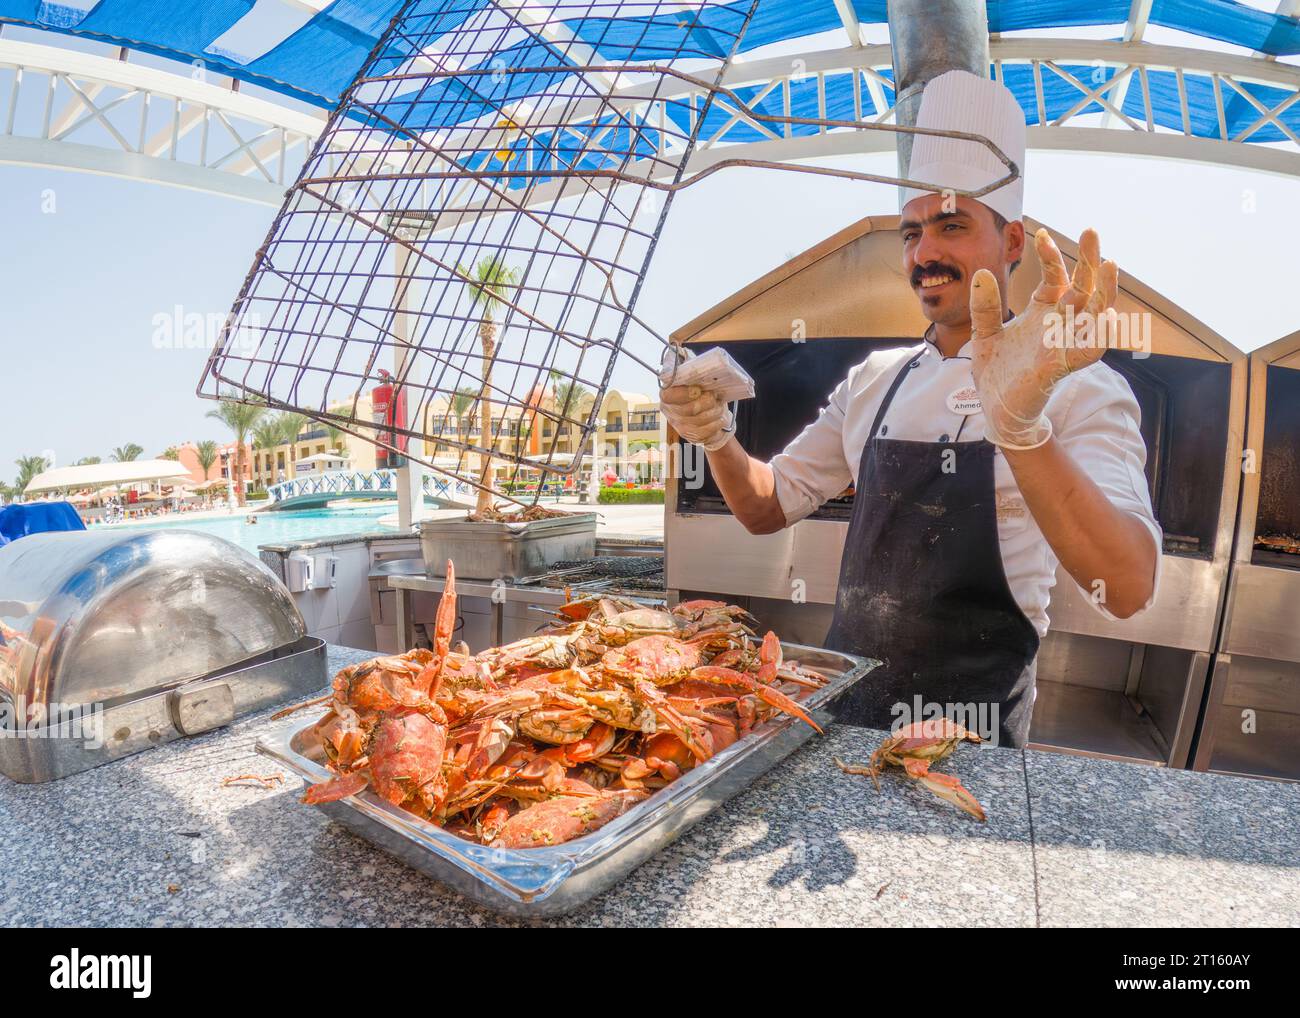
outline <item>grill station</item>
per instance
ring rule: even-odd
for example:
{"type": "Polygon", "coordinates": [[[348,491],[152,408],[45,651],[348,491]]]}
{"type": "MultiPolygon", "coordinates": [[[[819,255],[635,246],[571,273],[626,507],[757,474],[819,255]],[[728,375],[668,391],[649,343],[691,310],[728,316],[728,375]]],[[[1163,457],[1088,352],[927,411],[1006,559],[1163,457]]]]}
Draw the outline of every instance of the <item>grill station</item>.
{"type": "MultiPolygon", "coordinates": [[[[1141,407],[1148,456],[1147,475],[1157,518],[1165,532],[1160,591],[1152,608],[1132,620],[1113,621],[1098,613],[1064,570],[1059,572],[1049,611],[1052,626],[1040,649],[1032,745],[1169,766],[1187,766],[1216,646],[1232,557],[1247,394],[1247,357],[1220,336],[1123,272],[1118,311],[1143,314],[1150,327],[1150,356],[1112,350],[1106,361],[1127,378],[1141,407]]],[[[915,343],[927,325],[901,269],[896,217],[870,217],[842,230],[731,296],[680,329],[673,338],[701,349],[720,344],[756,378],[757,397],[739,407],[737,436],[748,452],[765,459],[778,452],[814,418],[836,384],[872,350],[915,343]]],[[[681,476],[670,480],[665,525],[668,588],[673,595],[738,597],[764,623],[808,644],[822,641],[830,622],[853,493],[832,498],[810,517],[774,535],[752,536],[732,517],[702,462],[697,473],[685,449],[681,476]]],[[[1011,283],[1010,305],[1022,309],[1041,275],[1031,244],[1011,283]]],[[[1269,433],[1290,452],[1274,455],[1274,468],[1295,480],[1295,410],[1289,421],[1276,421],[1269,433]]],[[[1286,497],[1268,496],[1267,505],[1289,506],[1292,515],[1268,517],[1272,531],[1300,532],[1295,487],[1286,497]]],[[[1051,231],[1071,268],[1077,251],[1073,240],[1051,231]]],[[[1300,583],[1300,573],[1270,566],[1270,571],[1300,583]]],[[[1300,373],[1282,366],[1285,376],[1300,384],[1300,373]]],[[[1260,474],[1265,492],[1280,482],[1260,474]]],[[[1040,225],[1026,218],[1027,233],[1040,225]]]]}
{"type": "Polygon", "coordinates": [[[1147,477],[1156,517],[1164,532],[1161,583],[1152,607],[1132,620],[1110,620],[1098,613],[1064,569],[1059,569],[1050,607],[1051,629],[1041,648],[1032,740],[1040,746],[1069,748],[1104,756],[1183,767],[1187,765],[1218,631],[1231,557],[1233,526],[1239,494],[1247,357],[1206,327],[1140,283],[1122,274],[1118,311],[1150,313],[1151,357],[1111,352],[1106,361],[1127,378],[1141,409],[1141,426],[1148,452],[1147,477]]]}
{"type": "Polygon", "coordinates": [[[1194,760],[1195,769],[1277,777],[1300,778],[1300,630],[1296,625],[1296,606],[1300,601],[1300,445],[1300,331],[1253,352],[1249,358],[1250,382],[1240,509],[1224,620],[1194,760]]]}
{"type": "Polygon", "coordinates": [[[639,593],[664,594],[664,560],[662,555],[632,557],[605,555],[586,560],[558,561],[550,572],[520,582],[543,588],[561,585],[576,594],[626,594],[639,593]]]}

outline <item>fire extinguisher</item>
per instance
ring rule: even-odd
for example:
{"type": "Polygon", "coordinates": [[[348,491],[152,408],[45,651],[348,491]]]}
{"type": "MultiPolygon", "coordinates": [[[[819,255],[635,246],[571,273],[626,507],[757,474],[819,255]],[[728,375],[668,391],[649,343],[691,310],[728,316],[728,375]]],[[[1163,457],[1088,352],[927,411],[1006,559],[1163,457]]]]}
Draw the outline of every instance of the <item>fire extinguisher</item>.
{"type": "MultiPolygon", "coordinates": [[[[380,383],[372,392],[372,419],[377,428],[379,440],[404,453],[408,447],[408,436],[397,430],[406,428],[406,393],[387,371],[379,369],[380,383]]],[[[405,465],[406,457],[382,445],[377,450],[376,462],[378,469],[395,469],[405,465]]]]}

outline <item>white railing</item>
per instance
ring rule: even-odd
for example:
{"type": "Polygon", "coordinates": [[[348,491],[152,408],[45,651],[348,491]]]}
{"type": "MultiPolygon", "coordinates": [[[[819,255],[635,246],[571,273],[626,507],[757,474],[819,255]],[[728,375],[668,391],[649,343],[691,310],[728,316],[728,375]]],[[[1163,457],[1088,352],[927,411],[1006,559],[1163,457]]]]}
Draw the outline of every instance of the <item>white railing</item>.
{"type": "MultiPolygon", "coordinates": [[[[999,81],[1014,73],[1030,76],[1034,89],[1027,139],[1029,149],[1164,157],[1300,176],[1300,133],[1281,116],[1293,117],[1300,94],[1300,67],[1255,56],[1137,42],[1028,37],[990,41],[993,74],[999,81]],[[1215,130],[1209,136],[1193,134],[1192,125],[1201,108],[1189,100],[1189,84],[1209,89],[1214,104],[1215,130]],[[1161,125],[1152,98],[1152,82],[1171,88],[1178,99],[1172,124],[1161,125]],[[1228,103],[1245,104],[1254,114],[1235,131],[1224,114],[1228,103]],[[1260,142],[1260,131],[1276,129],[1281,139],[1260,142]],[[1069,96],[1065,108],[1047,96],[1069,96]]],[[[827,118],[827,97],[847,98],[852,108],[845,120],[888,124],[893,118],[890,46],[870,45],[801,52],[731,65],[722,85],[747,97],[748,111],[721,94],[713,97],[712,110],[723,115],[701,133],[683,176],[689,178],[724,160],[741,159],[788,162],[895,150],[893,132],[769,122],[750,115],[762,104],[762,112],[783,117],[797,117],[796,90],[814,90],[817,117],[827,118]]],[[[694,118],[705,106],[705,88],[668,77],[662,82],[629,86],[607,99],[575,102],[566,113],[565,128],[586,139],[594,156],[601,152],[594,140],[617,120],[642,132],[664,155],[677,139],[673,130],[662,130],[669,106],[694,118]]],[[[662,179],[672,168],[661,159],[642,159],[620,167],[626,175],[662,179]]],[[[527,198],[531,206],[554,201],[571,186],[562,180],[534,186],[527,198]]],[[[477,195],[471,209],[480,215],[513,210],[510,197],[484,202],[477,195]]],[[[545,154],[528,146],[521,155],[529,169],[544,162],[545,154]]],[[[449,224],[464,222],[459,207],[447,211],[449,224]]],[[[710,79],[711,70],[694,71],[697,78],[710,79]]],[[[587,186],[605,189],[608,181],[592,181],[587,186]]]]}
{"type": "MultiPolygon", "coordinates": [[[[130,62],[126,49],[117,60],[53,46],[0,39],[0,163],[46,165],[148,180],[278,205],[324,125],[324,111],[304,112],[208,81],[201,65],[192,77],[130,62]]],[[[994,76],[1032,75],[1034,99],[1029,118],[1029,148],[1171,157],[1300,176],[1300,132],[1289,122],[1300,99],[1300,67],[1259,56],[1127,41],[1026,37],[990,41],[994,76]],[[1193,134],[1192,122],[1202,107],[1189,100],[1189,85],[1204,90],[1208,83],[1217,128],[1209,136],[1193,134]],[[1175,123],[1158,125],[1150,93],[1155,80],[1177,97],[1175,123]],[[1067,107],[1049,115],[1047,97],[1051,89],[1071,96],[1067,107]],[[1253,113],[1234,130],[1224,112],[1230,103],[1253,113]],[[1278,140],[1259,143],[1264,130],[1277,131],[1278,140]]],[[[795,90],[815,89],[817,114],[826,117],[827,95],[849,97],[848,121],[889,122],[891,50],[887,45],[853,45],[732,64],[723,85],[749,95],[748,104],[782,116],[795,115],[795,90]]],[[[689,177],[724,159],[747,158],[778,163],[894,149],[893,133],[764,122],[722,96],[714,97],[713,109],[724,114],[701,135],[685,173],[689,177]]],[[[676,132],[663,130],[668,103],[694,117],[704,106],[705,91],[687,81],[669,78],[652,85],[632,85],[601,101],[576,102],[566,112],[564,129],[576,132],[596,152],[613,114],[670,148],[676,132]]],[[[627,165],[626,174],[662,175],[663,161],[647,160],[627,165]]],[[[533,188],[530,205],[555,199],[563,181],[533,188]]],[[[328,153],[318,172],[335,173],[344,154],[328,153]]],[[[529,148],[523,160],[531,168],[538,153],[529,148]]],[[[490,203],[472,211],[490,214],[499,210],[490,203]]]]}
{"type": "Polygon", "coordinates": [[[261,203],[279,204],[325,124],[325,111],[305,112],[246,94],[208,80],[206,69],[196,63],[190,76],[130,62],[124,49],[117,60],[60,47],[0,39],[0,163],[53,166],[125,177],[214,192],[261,203]]]}
{"type": "MultiPolygon", "coordinates": [[[[309,497],[327,496],[340,498],[349,496],[397,498],[397,470],[391,469],[376,469],[368,471],[332,471],[302,474],[292,479],[268,486],[267,491],[272,502],[279,503],[309,497]]],[[[474,496],[478,490],[467,483],[424,472],[421,486],[424,495],[432,498],[457,501],[467,496],[474,496]]]]}

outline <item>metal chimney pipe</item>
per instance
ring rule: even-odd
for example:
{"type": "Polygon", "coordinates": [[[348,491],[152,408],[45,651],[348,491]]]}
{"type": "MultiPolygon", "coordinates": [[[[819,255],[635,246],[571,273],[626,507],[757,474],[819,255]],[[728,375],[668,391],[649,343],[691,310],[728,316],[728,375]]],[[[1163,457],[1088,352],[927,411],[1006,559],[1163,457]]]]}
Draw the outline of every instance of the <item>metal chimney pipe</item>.
{"type": "MultiPolygon", "coordinates": [[[[949,70],[962,69],[986,78],[989,72],[988,20],[985,0],[888,0],[887,6],[896,93],[896,124],[914,127],[924,85],[931,79],[949,70]]],[[[897,143],[899,177],[907,177],[913,138],[899,133],[897,143]]]]}

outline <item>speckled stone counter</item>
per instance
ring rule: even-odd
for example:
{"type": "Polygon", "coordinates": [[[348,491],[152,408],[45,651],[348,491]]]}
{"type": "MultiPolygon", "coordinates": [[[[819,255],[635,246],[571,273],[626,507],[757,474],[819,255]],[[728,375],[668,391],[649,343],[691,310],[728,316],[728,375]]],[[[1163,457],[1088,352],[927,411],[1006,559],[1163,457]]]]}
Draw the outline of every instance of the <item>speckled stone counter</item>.
{"type": "MultiPolygon", "coordinates": [[[[964,748],[950,766],[983,802],[991,819],[983,825],[892,774],[878,793],[868,779],[841,774],[832,757],[865,760],[880,734],[835,725],[612,889],[560,923],[573,925],[1300,925],[1300,785],[1235,779],[1043,753],[964,748]]],[[[5,925],[487,925],[505,922],[396,861],[298,801],[301,785],[287,773],[281,787],[222,786],[228,776],[284,772],[253,749],[257,739],[276,726],[267,711],[222,730],[167,746],[51,784],[25,787],[0,778],[0,921],[5,925]]],[[[331,648],[331,669],[372,654],[331,648]]]]}

